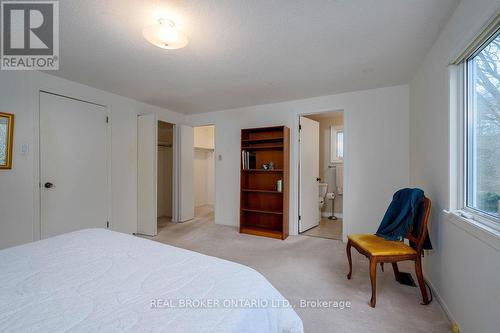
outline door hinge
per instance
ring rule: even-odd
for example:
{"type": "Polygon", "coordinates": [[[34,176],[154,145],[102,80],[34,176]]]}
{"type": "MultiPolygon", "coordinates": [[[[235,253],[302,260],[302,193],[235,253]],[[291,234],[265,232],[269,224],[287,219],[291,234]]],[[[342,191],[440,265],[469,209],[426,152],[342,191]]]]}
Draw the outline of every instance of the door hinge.
{"type": "Polygon", "coordinates": [[[109,228],[109,222],[108,220],[106,226],[107,224],[107,228],[109,228]]]}
{"type": "Polygon", "coordinates": [[[302,128],[301,124],[300,123],[299,126],[299,132],[302,128]]]}
{"type": "Polygon", "coordinates": [[[106,123],[109,123],[109,116],[106,116],[106,123]]]}
{"type": "Polygon", "coordinates": [[[301,220],[301,216],[299,214],[298,220],[299,218],[299,222],[301,220]]]}

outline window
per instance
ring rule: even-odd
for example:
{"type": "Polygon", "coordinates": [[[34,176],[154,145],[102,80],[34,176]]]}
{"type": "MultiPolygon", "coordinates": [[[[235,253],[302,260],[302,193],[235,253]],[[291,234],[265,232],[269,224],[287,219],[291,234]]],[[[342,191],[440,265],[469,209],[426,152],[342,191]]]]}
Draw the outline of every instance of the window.
{"type": "Polygon", "coordinates": [[[344,153],[343,126],[330,126],[330,163],[342,163],[343,161],[344,153]]]}
{"type": "Polygon", "coordinates": [[[339,160],[343,160],[343,130],[339,130],[336,134],[337,136],[337,140],[336,155],[339,160]]]}
{"type": "Polygon", "coordinates": [[[464,139],[465,143],[464,162],[464,209],[498,223],[499,223],[500,199],[500,34],[498,29],[488,37],[473,53],[464,60],[465,82],[465,128],[464,139]]]}

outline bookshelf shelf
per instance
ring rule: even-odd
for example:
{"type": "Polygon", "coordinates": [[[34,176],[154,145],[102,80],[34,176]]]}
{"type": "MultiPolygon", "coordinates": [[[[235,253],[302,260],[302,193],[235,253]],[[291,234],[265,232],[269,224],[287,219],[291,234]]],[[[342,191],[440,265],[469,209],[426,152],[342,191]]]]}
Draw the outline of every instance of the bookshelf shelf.
{"type": "Polygon", "coordinates": [[[240,232],[255,235],[281,239],[285,239],[288,235],[288,222],[289,148],[289,129],[285,126],[259,128],[241,130],[241,170],[240,175],[241,179],[240,198],[240,232]],[[273,163],[273,169],[264,169],[264,165],[273,163]]]}
{"type": "Polygon", "coordinates": [[[242,142],[245,143],[257,143],[268,142],[279,141],[283,141],[284,138],[282,137],[269,137],[267,138],[249,139],[242,139],[242,142]]]}
{"type": "Polygon", "coordinates": [[[285,147],[282,145],[269,145],[265,146],[248,146],[242,147],[242,149],[247,150],[258,150],[275,149],[282,149],[285,147]]]}
{"type": "Polygon", "coordinates": [[[242,233],[254,235],[280,239],[282,238],[282,232],[279,230],[275,230],[263,228],[255,227],[240,227],[240,232],[242,233]]]}
{"type": "Polygon", "coordinates": [[[255,213],[270,214],[282,215],[284,213],[281,211],[269,211],[263,210],[251,209],[243,208],[242,211],[255,213]]]}
{"type": "Polygon", "coordinates": [[[269,170],[261,169],[243,169],[242,172],[256,172],[271,173],[275,172],[278,173],[283,172],[283,169],[273,169],[269,170]]]}
{"type": "Polygon", "coordinates": [[[269,190],[251,189],[242,189],[243,192],[255,192],[271,194],[283,194],[283,192],[275,191],[277,190],[269,190]]]}

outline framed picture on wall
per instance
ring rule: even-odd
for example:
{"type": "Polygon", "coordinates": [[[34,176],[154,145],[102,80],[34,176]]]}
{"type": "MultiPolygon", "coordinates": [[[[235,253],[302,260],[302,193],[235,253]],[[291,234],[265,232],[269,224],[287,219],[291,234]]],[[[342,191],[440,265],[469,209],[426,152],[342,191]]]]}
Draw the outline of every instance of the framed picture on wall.
{"type": "Polygon", "coordinates": [[[12,156],[13,138],[14,114],[4,113],[0,112],[0,169],[12,169],[12,156]]]}

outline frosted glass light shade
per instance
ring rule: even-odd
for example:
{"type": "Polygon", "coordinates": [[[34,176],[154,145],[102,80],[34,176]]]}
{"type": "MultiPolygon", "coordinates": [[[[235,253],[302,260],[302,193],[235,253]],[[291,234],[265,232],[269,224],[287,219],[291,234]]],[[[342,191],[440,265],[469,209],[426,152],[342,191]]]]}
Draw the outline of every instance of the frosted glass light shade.
{"type": "Polygon", "coordinates": [[[179,49],[184,47],[188,44],[188,40],[186,36],[176,29],[175,25],[171,20],[160,19],[157,24],[155,24],[148,26],[143,29],[143,35],[145,39],[154,45],[161,48],[168,49],[179,49]]]}

